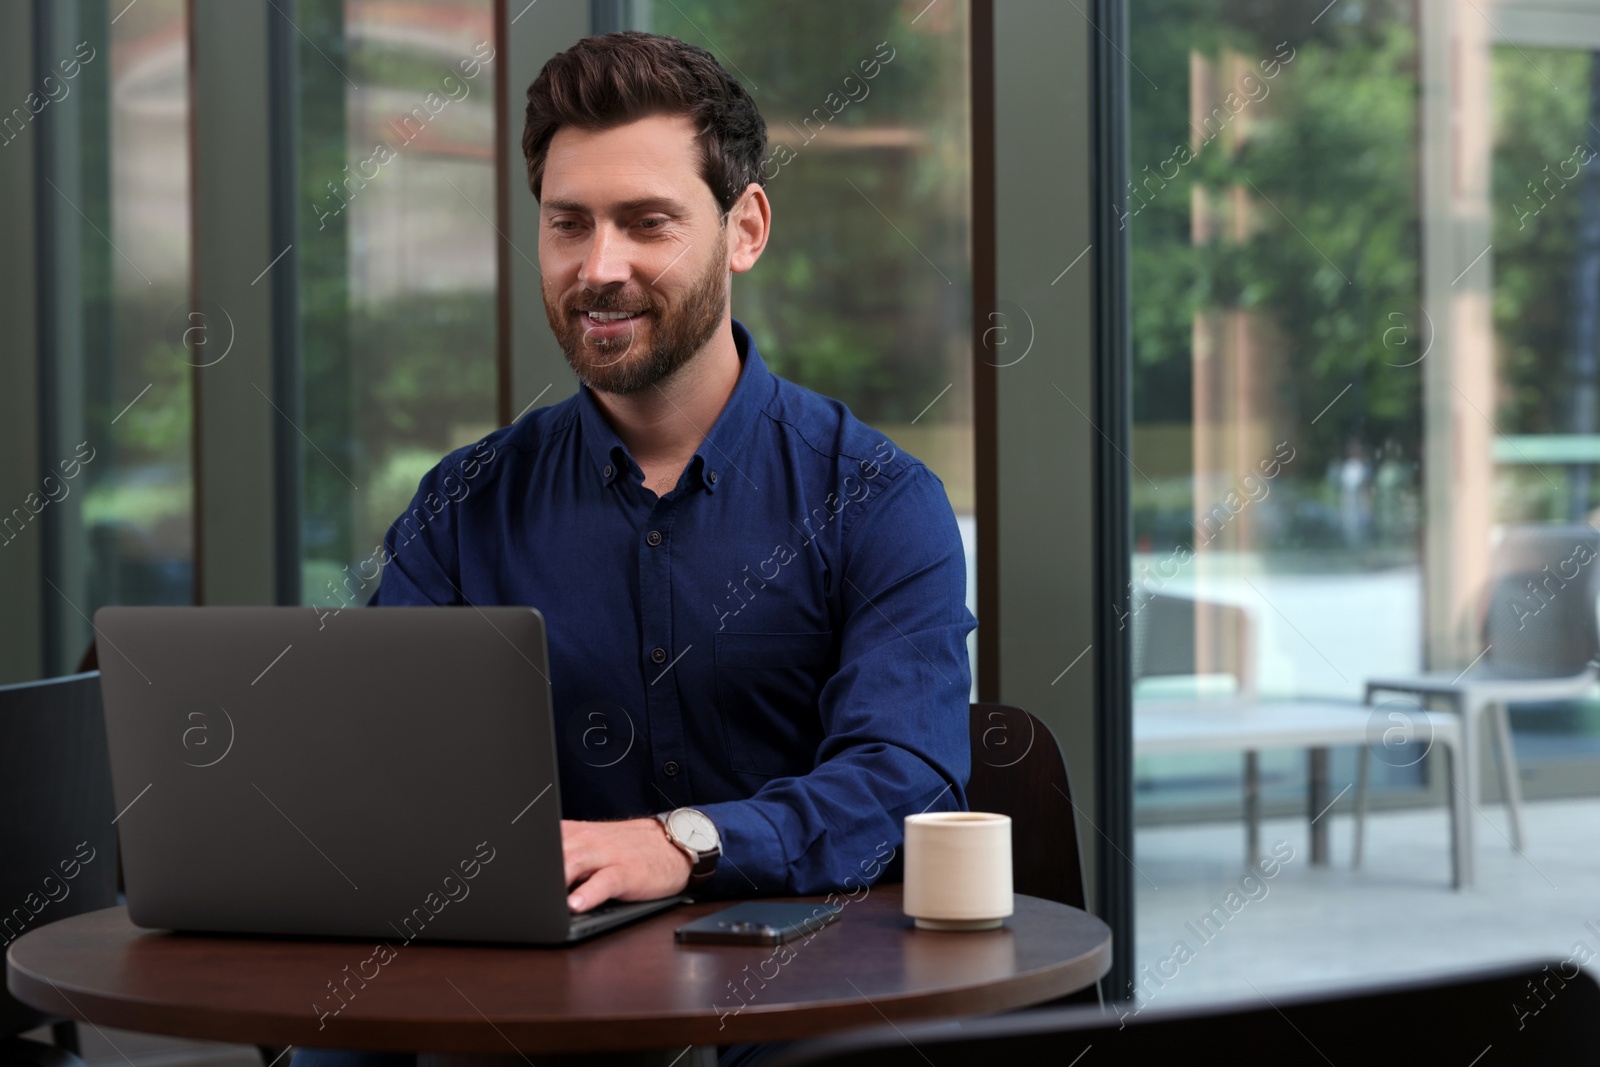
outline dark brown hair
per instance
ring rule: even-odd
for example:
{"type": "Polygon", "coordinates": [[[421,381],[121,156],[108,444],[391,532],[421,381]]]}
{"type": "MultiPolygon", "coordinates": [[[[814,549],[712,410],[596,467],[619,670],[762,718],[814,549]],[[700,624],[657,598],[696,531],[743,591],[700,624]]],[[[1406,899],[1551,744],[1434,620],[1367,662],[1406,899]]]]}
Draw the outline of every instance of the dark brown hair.
{"type": "Polygon", "coordinates": [[[527,91],[526,123],[522,141],[530,187],[536,199],[541,197],[544,166],[551,139],[559,128],[568,125],[591,132],[605,131],[655,114],[688,116],[697,129],[701,174],[725,216],[750,182],[765,184],[759,169],[767,144],[766,125],[749,94],[707,51],[671,37],[632,31],[621,31],[585,38],[549,60],[527,91]]]}

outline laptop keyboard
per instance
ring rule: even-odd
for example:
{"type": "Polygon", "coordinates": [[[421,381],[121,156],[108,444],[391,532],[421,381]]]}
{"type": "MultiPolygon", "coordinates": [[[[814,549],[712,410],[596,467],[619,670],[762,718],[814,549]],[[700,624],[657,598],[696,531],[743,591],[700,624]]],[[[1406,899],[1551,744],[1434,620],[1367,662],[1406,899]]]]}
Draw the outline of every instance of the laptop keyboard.
{"type": "MultiPolygon", "coordinates": [[[[661,901],[649,901],[637,902],[610,900],[584,913],[570,915],[569,928],[575,934],[581,934],[594,928],[607,926],[614,922],[626,921],[624,916],[618,916],[619,912],[627,914],[644,913],[661,910],[661,901]]],[[[683,898],[674,898],[675,903],[683,898]]]]}
{"type": "Polygon", "coordinates": [[[624,902],[612,899],[586,912],[573,914],[571,918],[575,924],[586,920],[597,919],[613,913],[620,910],[625,906],[624,902]]]}

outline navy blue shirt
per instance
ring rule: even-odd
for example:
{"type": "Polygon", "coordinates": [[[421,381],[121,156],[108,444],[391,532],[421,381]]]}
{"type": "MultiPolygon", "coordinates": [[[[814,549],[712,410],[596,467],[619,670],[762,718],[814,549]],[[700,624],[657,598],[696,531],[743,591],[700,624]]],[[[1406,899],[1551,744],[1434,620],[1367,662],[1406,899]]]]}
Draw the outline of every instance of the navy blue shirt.
{"type": "Polygon", "coordinates": [[[660,497],[642,485],[644,476],[586,388],[448,456],[423,479],[409,510],[389,529],[376,605],[527,605],[541,610],[547,622],[563,816],[591,820],[643,816],[681,806],[699,807],[719,827],[725,851],[708,894],[809,894],[856,886],[877,876],[888,848],[899,848],[906,814],[963,807],[970,764],[968,635],[977,623],[965,605],[965,560],[957,524],[938,476],[831,400],[771,374],[741,323],[731,324],[742,366],[736,388],[672,491],[660,497]]]}

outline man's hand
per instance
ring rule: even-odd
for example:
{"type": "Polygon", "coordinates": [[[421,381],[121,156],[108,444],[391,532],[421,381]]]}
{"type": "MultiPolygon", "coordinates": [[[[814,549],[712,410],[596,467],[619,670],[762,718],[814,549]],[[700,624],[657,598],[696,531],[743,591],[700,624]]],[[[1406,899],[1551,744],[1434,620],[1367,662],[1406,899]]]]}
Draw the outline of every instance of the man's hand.
{"type": "Polygon", "coordinates": [[[572,890],[567,901],[573,912],[584,912],[608,900],[640,901],[668,896],[685,890],[693,867],[689,855],[669,840],[660,822],[652,817],[614,822],[561,821],[566,883],[572,890]]]}

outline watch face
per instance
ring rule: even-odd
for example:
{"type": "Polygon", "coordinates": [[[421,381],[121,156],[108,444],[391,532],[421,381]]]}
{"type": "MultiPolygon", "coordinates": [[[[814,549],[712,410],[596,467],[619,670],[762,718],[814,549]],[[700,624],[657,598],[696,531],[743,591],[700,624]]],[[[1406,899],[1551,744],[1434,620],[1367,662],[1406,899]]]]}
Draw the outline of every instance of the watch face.
{"type": "Polygon", "coordinates": [[[709,818],[699,811],[691,809],[678,809],[669,814],[668,827],[674,837],[688,848],[697,853],[703,853],[716,850],[720,843],[718,832],[709,818]]]}

